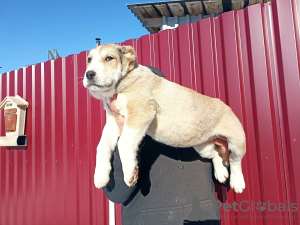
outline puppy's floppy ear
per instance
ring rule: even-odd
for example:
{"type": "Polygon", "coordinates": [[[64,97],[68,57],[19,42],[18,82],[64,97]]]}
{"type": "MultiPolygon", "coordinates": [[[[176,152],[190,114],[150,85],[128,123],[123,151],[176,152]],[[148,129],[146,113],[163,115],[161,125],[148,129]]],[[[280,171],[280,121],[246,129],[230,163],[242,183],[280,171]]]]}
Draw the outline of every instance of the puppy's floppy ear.
{"type": "Polygon", "coordinates": [[[121,49],[123,65],[123,72],[127,73],[131,71],[135,67],[136,53],[133,47],[131,46],[123,46],[121,49]]]}
{"type": "Polygon", "coordinates": [[[131,46],[123,46],[122,48],[122,52],[123,56],[124,56],[130,59],[131,60],[135,60],[136,56],[136,53],[133,47],[131,46]]]}

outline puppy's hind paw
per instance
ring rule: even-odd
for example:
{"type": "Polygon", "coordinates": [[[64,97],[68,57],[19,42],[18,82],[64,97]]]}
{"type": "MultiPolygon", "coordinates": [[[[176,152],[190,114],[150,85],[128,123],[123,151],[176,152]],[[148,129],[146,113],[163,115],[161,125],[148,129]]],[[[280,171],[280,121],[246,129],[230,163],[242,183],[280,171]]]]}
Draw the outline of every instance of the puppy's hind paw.
{"type": "Polygon", "coordinates": [[[214,171],[215,178],[220,182],[223,183],[225,183],[227,179],[229,176],[227,168],[222,165],[217,165],[219,166],[215,166],[214,171]]]}
{"type": "Polygon", "coordinates": [[[243,175],[240,173],[231,173],[230,181],[230,185],[233,190],[237,193],[242,193],[245,188],[245,183],[243,175]]]}

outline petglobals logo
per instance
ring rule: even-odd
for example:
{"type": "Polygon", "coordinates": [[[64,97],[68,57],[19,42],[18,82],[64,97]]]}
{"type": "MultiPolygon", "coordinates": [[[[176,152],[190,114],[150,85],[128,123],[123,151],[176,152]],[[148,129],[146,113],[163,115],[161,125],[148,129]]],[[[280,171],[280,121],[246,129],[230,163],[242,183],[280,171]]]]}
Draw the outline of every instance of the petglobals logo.
{"type": "Polygon", "coordinates": [[[219,200],[218,202],[218,206],[227,212],[232,211],[238,212],[239,211],[246,212],[252,211],[257,211],[264,212],[262,211],[273,212],[277,211],[288,212],[294,212],[298,211],[297,203],[290,203],[292,202],[288,201],[285,203],[273,203],[269,200],[266,202],[258,201],[260,202],[256,202],[252,201],[242,201],[239,203],[235,202],[231,203],[226,203],[222,204],[219,200]]]}

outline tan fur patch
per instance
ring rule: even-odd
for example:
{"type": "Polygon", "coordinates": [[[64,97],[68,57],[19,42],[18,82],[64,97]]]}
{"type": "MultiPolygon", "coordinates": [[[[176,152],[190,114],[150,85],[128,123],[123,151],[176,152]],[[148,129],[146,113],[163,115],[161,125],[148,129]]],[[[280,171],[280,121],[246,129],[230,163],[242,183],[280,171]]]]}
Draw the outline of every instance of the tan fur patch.
{"type": "Polygon", "coordinates": [[[153,119],[159,108],[158,104],[157,103],[154,99],[151,99],[145,102],[132,101],[128,102],[127,107],[127,111],[128,113],[126,119],[126,125],[131,128],[136,129],[138,129],[150,123],[153,119]]]}

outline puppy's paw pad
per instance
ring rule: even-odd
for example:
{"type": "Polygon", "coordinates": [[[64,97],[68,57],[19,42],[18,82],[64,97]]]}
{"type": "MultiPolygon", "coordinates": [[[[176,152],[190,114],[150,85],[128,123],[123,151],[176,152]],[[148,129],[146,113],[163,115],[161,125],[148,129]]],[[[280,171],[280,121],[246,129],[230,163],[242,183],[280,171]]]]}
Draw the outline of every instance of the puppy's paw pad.
{"type": "Polygon", "coordinates": [[[124,175],[124,180],[127,186],[131,187],[133,186],[137,183],[138,177],[138,170],[137,168],[133,170],[133,173],[131,173],[130,179],[126,179],[124,175]]]}
{"type": "Polygon", "coordinates": [[[223,166],[219,166],[215,168],[214,171],[215,177],[219,182],[224,183],[225,183],[227,179],[229,176],[227,168],[223,166]]]}

